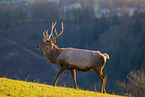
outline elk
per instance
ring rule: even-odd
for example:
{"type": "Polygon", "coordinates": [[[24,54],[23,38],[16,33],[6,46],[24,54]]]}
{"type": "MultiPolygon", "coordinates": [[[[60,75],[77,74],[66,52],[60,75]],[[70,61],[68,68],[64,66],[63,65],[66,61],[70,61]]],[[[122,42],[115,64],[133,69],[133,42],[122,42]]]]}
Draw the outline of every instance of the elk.
{"type": "Polygon", "coordinates": [[[56,64],[57,65],[61,68],[57,75],[57,76],[53,84],[55,87],[56,85],[58,80],[61,74],[63,74],[65,70],[70,70],[74,83],[75,88],[78,89],[78,87],[76,81],[76,74],[75,70],[86,72],[87,71],[92,71],[96,73],[100,79],[101,81],[101,87],[100,92],[105,93],[105,87],[107,75],[104,73],[102,71],[105,65],[106,61],[106,59],[109,59],[109,55],[105,53],[100,53],[100,51],[96,51],[88,50],[73,48],[60,48],[55,45],[56,41],[56,40],[63,32],[64,31],[63,22],[62,23],[62,31],[58,35],[56,29],[54,29],[56,24],[56,22],[54,23],[53,21],[52,25],[51,32],[50,36],[48,33],[48,30],[43,32],[43,39],[44,43],[37,46],[38,51],[39,50],[43,50],[44,54],[49,60],[52,64],[56,64]],[[53,31],[55,31],[55,36],[54,38],[53,31]]]}

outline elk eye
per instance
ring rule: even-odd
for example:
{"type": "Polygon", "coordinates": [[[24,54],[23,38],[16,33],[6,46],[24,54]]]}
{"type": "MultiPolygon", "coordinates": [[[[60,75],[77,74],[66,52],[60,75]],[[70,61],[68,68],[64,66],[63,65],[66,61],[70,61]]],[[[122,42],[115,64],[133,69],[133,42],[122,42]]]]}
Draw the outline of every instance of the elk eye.
{"type": "Polygon", "coordinates": [[[45,43],[47,45],[50,43],[45,43]]]}

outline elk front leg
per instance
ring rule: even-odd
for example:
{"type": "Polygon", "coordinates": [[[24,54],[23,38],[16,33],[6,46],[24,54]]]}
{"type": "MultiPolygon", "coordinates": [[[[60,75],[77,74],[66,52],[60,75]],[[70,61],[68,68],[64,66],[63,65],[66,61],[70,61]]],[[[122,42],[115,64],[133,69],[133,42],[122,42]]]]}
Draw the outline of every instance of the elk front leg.
{"type": "Polygon", "coordinates": [[[76,81],[76,74],[75,70],[70,70],[74,83],[76,89],[78,89],[78,87],[76,81]]]}
{"type": "Polygon", "coordinates": [[[61,74],[64,73],[65,69],[63,68],[61,68],[57,75],[55,82],[54,81],[53,86],[56,86],[58,80],[61,74]]]}

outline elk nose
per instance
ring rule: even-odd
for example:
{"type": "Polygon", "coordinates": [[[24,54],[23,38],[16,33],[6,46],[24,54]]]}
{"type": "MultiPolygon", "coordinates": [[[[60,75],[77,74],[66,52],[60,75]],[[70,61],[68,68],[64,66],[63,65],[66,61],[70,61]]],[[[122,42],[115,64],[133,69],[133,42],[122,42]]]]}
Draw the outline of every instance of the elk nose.
{"type": "Polygon", "coordinates": [[[37,46],[37,50],[40,50],[39,46],[37,46]]]}
{"type": "Polygon", "coordinates": [[[37,49],[40,50],[39,46],[37,46],[37,49]]]}

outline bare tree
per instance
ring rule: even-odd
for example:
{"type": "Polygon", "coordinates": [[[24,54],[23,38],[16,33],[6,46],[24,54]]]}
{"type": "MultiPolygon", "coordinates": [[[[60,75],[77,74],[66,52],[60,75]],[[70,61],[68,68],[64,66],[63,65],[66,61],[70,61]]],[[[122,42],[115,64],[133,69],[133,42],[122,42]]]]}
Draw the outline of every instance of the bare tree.
{"type": "Polygon", "coordinates": [[[136,71],[131,71],[127,77],[128,81],[127,84],[125,81],[121,83],[121,85],[123,88],[123,94],[128,96],[131,97],[144,97],[145,93],[145,74],[143,70],[138,71],[140,70],[136,71]]]}

